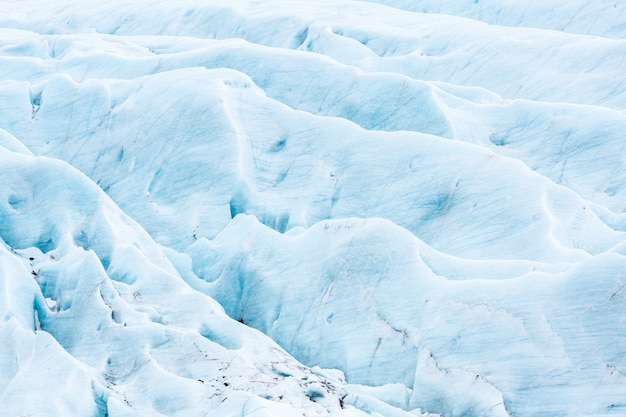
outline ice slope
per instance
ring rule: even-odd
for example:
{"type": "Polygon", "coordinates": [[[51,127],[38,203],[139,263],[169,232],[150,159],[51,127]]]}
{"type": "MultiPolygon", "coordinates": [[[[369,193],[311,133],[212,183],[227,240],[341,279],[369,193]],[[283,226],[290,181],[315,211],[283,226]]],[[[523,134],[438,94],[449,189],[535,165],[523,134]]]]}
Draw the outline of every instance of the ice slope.
{"type": "Polygon", "coordinates": [[[350,406],[351,399],[374,402],[374,410],[385,406],[366,394],[351,393],[343,387],[342,376],[318,369],[317,374],[299,363],[265,336],[227,317],[216,302],[186,285],[162,251],[139,225],[123,214],[102,191],[82,174],[60,161],[14,153],[2,148],[0,155],[3,179],[0,218],[2,273],[1,334],[0,415],[81,416],[205,415],[304,416],[331,415],[360,416],[365,414],[350,406]]]}
{"type": "Polygon", "coordinates": [[[78,85],[65,75],[57,75],[30,90],[27,84],[10,84],[7,101],[22,108],[21,117],[16,117],[9,129],[37,153],[62,158],[86,173],[161,243],[181,251],[199,236],[213,237],[239,212],[254,214],[264,223],[280,231],[298,226],[307,227],[322,219],[350,217],[385,217],[413,232],[438,249],[458,255],[486,258],[526,258],[544,261],[573,261],[607,249],[624,236],[605,226],[582,198],[528,169],[525,165],[478,146],[415,133],[366,131],[346,121],[297,111],[268,98],[239,72],[193,68],[160,73],[126,82],[88,80],[78,85]],[[503,196],[496,205],[479,197],[486,194],[503,196]],[[36,114],[31,114],[30,94],[38,96],[36,114]],[[148,111],[145,105],[159,101],[156,111],[148,111]],[[519,245],[525,241],[533,241],[535,245],[519,245]],[[571,220],[580,224],[569,228],[571,220]]]}
{"type": "MultiPolygon", "coordinates": [[[[323,366],[345,369],[347,380],[374,386],[400,382],[413,389],[406,405],[458,415],[473,409],[472,415],[504,415],[503,400],[509,410],[519,410],[525,415],[587,415],[601,411],[623,413],[622,397],[625,391],[623,341],[624,325],[622,291],[626,283],[624,250],[607,252],[555,273],[546,273],[529,264],[528,272],[506,280],[497,279],[509,266],[506,262],[483,264],[477,275],[483,279],[451,281],[435,273],[425,244],[406,231],[382,219],[353,219],[324,221],[297,235],[282,235],[268,229],[251,217],[238,216],[215,240],[198,240],[190,249],[195,274],[210,283],[198,285],[222,304],[228,313],[265,332],[307,364],[313,361],[323,366]],[[297,298],[297,303],[285,302],[297,298]]],[[[447,267],[463,275],[467,266],[450,256],[445,259],[447,267]]]]}
{"type": "Polygon", "coordinates": [[[410,11],[425,13],[446,14],[467,17],[494,25],[521,27],[530,27],[622,39],[626,36],[626,26],[622,17],[625,4],[621,1],[570,1],[565,3],[557,0],[542,1],[541,3],[530,3],[526,1],[514,0],[490,0],[454,1],[429,0],[417,2],[406,0],[364,0],[387,5],[410,11]]]}
{"type": "MultiPolygon", "coordinates": [[[[620,72],[626,46],[619,27],[611,26],[608,22],[621,19],[623,11],[606,5],[593,7],[597,24],[607,28],[607,37],[602,37],[522,27],[506,27],[489,25],[469,19],[450,15],[411,13],[387,7],[355,1],[292,2],[277,0],[260,3],[247,0],[236,0],[223,5],[212,2],[188,1],[183,5],[147,0],[116,8],[101,3],[89,8],[66,0],[52,4],[36,1],[8,5],[0,23],[2,27],[26,30],[36,29],[40,34],[53,35],[71,34],[160,35],[222,40],[237,38],[256,44],[283,49],[296,49],[320,54],[367,72],[392,72],[420,80],[452,82],[460,85],[484,87],[509,99],[518,98],[587,104],[597,104],[624,108],[624,82],[620,72]]],[[[64,41],[58,50],[54,42],[36,47],[39,59],[44,54],[62,57],[64,41]]],[[[141,52],[135,48],[139,56],[149,53],[161,54],[170,50],[161,50],[157,47],[141,52]]],[[[32,40],[13,46],[18,51],[37,43],[32,40]]],[[[571,8],[584,9],[586,2],[571,2],[571,8]]],[[[541,9],[534,7],[533,16],[543,16],[541,9]]],[[[197,45],[184,43],[194,50],[197,45]]],[[[173,51],[186,47],[178,44],[173,51]]]]}
{"type": "Polygon", "coordinates": [[[421,2],[416,14],[406,2],[383,5],[357,1],[171,2],[143,1],[131,3],[7,2],[0,7],[0,129],[0,145],[15,153],[3,153],[3,269],[24,280],[2,284],[19,301],[6,310],[8,347],[2,357],[13,364],[0,385],[0,404],[10,413],[43,412],[42,403],[19,401],[23,385],[70,377],[74,384],[57,387],[59,400],[49,414],[186,415],[202,411],[211,415],[404,415],[415,409],[449,415],[625,415],[623,290],[626,248],[625,143],[624,13],[619,2],[570,2],[566,5],[507,2],[421,2]],[[261,330],[306,365],[340,369],[347,376],[298,364],[272,342],[231,319],[261,330]],[[48,348],[63,360],[63,371],[44,368],[48,348]],[[33,353],[25,360],[20,346],[33,353]]]}

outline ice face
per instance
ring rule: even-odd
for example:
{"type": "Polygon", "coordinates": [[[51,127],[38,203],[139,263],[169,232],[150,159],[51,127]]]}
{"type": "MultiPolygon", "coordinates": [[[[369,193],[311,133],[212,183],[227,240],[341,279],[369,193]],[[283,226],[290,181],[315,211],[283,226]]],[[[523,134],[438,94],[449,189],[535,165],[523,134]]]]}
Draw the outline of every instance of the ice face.
{"type": "Polygon", "coordinates": [[[620,3],[443,2],[351,1],[293,2],[285,1],[213,3],[111,2],[89,6],[67,1],[50,4],[31,0],[8,5],[0,11],[0,335],[0,409],[2,415],[260,415],[402,416],[441,413],[447,416],[610,415],[624,413],[625,383],[623,297],[626,246],[625,149],[624,14],[620,3]],[[47,392],[33,402],[33,390],[47,392]]]}

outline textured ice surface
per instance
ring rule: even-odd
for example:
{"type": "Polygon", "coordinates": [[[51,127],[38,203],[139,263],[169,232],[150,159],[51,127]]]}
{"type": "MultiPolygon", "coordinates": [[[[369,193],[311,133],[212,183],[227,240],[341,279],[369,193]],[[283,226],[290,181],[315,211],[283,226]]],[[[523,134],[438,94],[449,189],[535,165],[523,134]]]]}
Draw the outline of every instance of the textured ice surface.
{"type": "Polygon", "coordinates": [[[426,412],[454,416],[577,416],[626,414],[626,322],[623,314],[626,283],[626,145],[625,10],[621,1],[531,3],[518,1],[269,1],[101,2],[94,4],[27,0],[0,5],[0,416],[190,416],[414,416],[426,412]]]}
{"type": "Polygon", "coordinates": [[[358,416],[364,414],[342,401],[349,391],[344,390],[342,380],[318,375],[299,363],[265,336],[229,318],[214,300],[190,288],[178,274],[161,249],[139,225],[122,213],[94,183],[62,161],[26,156],[1,150],[0,164],[5,182],[0,194],[3,204],[0,210],[0,232],[4,240],[0,246],[1,276],[0,331],[2,335],[0,394],[1,415],[95,415],[102,416],[185,415],[214,412],[218,415],[334,415],[358,416]]]}

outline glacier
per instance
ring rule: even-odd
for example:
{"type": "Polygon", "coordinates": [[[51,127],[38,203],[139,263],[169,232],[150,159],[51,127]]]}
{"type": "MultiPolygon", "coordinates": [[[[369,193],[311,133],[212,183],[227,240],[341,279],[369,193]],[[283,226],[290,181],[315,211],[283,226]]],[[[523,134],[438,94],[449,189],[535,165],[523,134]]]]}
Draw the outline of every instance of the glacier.
{"type": "Polygon", "coordinates": [[[280,0],[94,2],[24,0],[0,4],[0,416],[386,416],[626,416],[626,139],[626,3],[618,0],[527,3],[522,1],[280,0]]]}

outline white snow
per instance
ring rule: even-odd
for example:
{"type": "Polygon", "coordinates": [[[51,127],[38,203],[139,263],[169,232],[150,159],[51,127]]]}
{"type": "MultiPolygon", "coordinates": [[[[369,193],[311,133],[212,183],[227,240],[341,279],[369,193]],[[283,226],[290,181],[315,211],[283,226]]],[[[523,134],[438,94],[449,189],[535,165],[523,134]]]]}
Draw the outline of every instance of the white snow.
{"type": "Polygon", "coordinates": [[[24,0],[0,5],[0,417],[33,416],[414,416],[434,413],[446,416],[578,416],[626,414],[626,322],[623,311],[626,282],[626,86],[626,4],[618,0],[528,3],[520,1],[284,0],[92,2],[24,0]]]}

